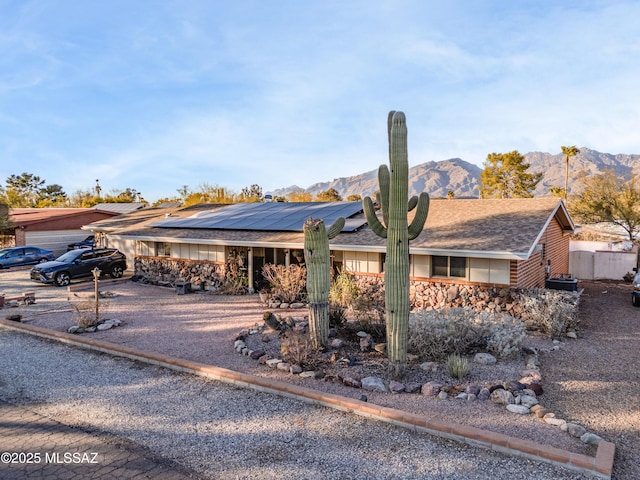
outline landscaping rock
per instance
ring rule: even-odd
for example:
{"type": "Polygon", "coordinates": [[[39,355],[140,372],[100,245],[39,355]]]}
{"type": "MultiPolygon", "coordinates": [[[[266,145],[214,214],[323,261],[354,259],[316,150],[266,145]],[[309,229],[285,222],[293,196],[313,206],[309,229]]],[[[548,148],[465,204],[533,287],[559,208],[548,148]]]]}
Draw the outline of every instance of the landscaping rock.
{"type": "Polygon", "coordinates": [[[488,388],[482,388],[478,394],[477,395],[477,399],[482,401],[486,401],[490,398],[490,394],[491,394],[488,388]]]}
{"type": "Polygon", "coordinates": [[[591,445],[595,445],[597,446],[603,439],[597,435],[593,433],[588,432],[588,433],[583,434],[580,438],[581,441],[586,444],[591,445]]]}
{"type": "Polygon", "coordinates": [[[389,390],[390,390],[392,394],[399,394],[404,392],[406,388],[404,384],[396,381],[391,380],[389,384],[389,390]]]}
{"type": "Polygon", "coordinates": [[[251,351],[250,358],[257,360],[264,356],[265,355],[265,351],[261,349],[257,350],[251,351]]]}
{"type": "Polygon", "coordinates": [[[362,384],[361,381],[353,377],[346,377],[342,379],[342,383],[346,386],[348,386],[354,388],[362,388],[362,384]]]}
{"type": "Polygon", "coordinates": [[[419,383],[409,383],[405,385],[405,392],[408,393],[417,393],[421,391],[422,385],[419,383]]]}
{"type": "Polygon", "coordinates": [[[346,346],[346,342],[343,340],[338,338],[334,338],[330,343],[330,348],[334,349],[338,349],[342,348],[346,346]]]}
{"type": "Polygon", "coordinates": [[[439,383],[434,381],[431,381],[421,386],[421,392],[423,395],[430,396],[437,396],[443,386],[443,385],[439,383]]]}
{"type": "Polygon", "coordinates": [[[291,365],[290,363],[281,361],[280,363],[276,364],[276,369],[281,370],[286,372],[290,372],[291,365]]]}
{"type": "Polygon", "coordinates": [[[536,397],[528,395],[520,395],[520,405],[530,408],[533,406],[538,404],[539,402],[536,397]]]}
{"type": "Polygon", "coordinates": [[[522,415],[527,415],[531,413],[531,410],[527,407],[522,405],[508,404],[507,403],[506,408],[507,410],[513,413],[516,413],[522,415]]]}
{"type": "Polygon", "coordinates": [[[377,391],[383,393],[388,393],[388,390],[382,379],[378,377],[366,377],[361,380],[362,388],[365,390],[373,391],[377,391]]]}
{"type": "Polygon", "coordinates": [[[283,363],[283,360],[275,358],[266,361],[267,366],[268,366],[271,368],[276,368],[278,364],[283,363]]]}
{"type": "Polygon", "coordinates": [[[476,396],[480,393],[481,389],[481,388],[479,385],[475,384],[471,384],[467,386],[466,391],[467,394],[472,394],[476,396]]]}
{"type": "Polygon", "coordinates": [[[567,423],[563,426],[561,426],[561,429],[567,431],[567,433],[573,437],[577,438],[581,438],[587,431],[583,426],[576,424],[571,423],[567,423]]]}
{"type": "Polygon", "coordinates": [[[420,365],[421,369],[428,372],[436,372],[438,368],[438,363],[436,362],[425,362],[420,365]]]}
{"type": "Polygon", "coordinates": [[[493,364],[497,362],[497,359],[492,355],[488,353],[477,353],[474,357],[473,361],[476,363],[484,365],[488,365],[493,364]]]}
{"type": "Polygon", "coordinates": [[[496,389],[490,394],[490,399],[493,403],[506,405],[511,404],[515,404],[515,399],[513,395],[510,391],[502,389],[496,389]]]}
{"type": "Polygon", "coordinates": [[[442,400],[444,400],[448,398],[448,396],[447,392],[443,391],[440,391],[438,394],[438,398],[442,400]]]}
{"type": "Polygon", "coordinates": [[[548,414],[543,417],[543,418],[546,423],[552,425],[561,427],[567,423],[565,420],[550,416],[548,414]]]}
{"type": "Polygon", "coordinates": [[[534,392],[536,396],[541,396],[544,392],[543,388],[540,384],[536,382],[531,382],[533,383],[525,383],[526,389],[530,390],[534,392]]]}

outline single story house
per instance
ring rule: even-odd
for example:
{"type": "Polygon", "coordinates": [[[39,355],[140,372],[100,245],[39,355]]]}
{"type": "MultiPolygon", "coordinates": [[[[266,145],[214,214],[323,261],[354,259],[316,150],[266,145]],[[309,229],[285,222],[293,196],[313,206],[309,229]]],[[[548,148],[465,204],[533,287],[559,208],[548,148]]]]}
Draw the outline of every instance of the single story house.
{"type": "MultiPolygon", "coordinates": [[[[287,264],[304,262],[301,253],[304,245],[303,224],[308,217],[321,218],[329,225],[340,215],[347,220],[342,232],[329,242],[334,267],[344,269],[360,277],[382,281],[386,240],[375,235],[366,223],[360,202],[306,203],[246,203],[231,205],[199,205],[187,208],[147,209],[85,226],[102,238],[102,245],[120,248],[131,260],[136,273],[153,282],[171,282],[181,278],[201,288],[215,288],[223,280],[226,264],[232,259],[240,265],[253,289],[259,286],[261,266],[266,263],[287,264]]],[[[422,233],[410,243],[410,274],[413,285],[437,285],[443,290],[453,285],[494,289],[544,287],[546,275],[569,274],[569,241],[575,227],[562,200],[551,196],[525,199],[435,199],[431,201],[428,217],[422,233]]]]}

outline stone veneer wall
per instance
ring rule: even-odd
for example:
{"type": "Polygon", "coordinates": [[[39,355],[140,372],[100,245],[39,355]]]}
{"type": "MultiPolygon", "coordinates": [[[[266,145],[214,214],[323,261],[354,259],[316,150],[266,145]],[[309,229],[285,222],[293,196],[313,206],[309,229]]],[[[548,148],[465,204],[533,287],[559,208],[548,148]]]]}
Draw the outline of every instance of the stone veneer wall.
{"type": "MultiPolygon", "coordinates": [[[[458,307],[462,307],[507,314],[520,319],[524,310],[511,295],[516,291],[509,287],[489,287],[474,285],[463,285],[430,281],[410,280],[410,299],[412,308],[436,309],[458,307]]],[[[356,275],[355,277],[360,285],[368,292],[378,292],[384,299],[384,280],[382,275],[378,276],[356,275]]]]}
{"type": "Polygon", "coordinates": [[[143,277],[151,284],[166,285],[172,285],[177,281],[185,281],[191,283],[193,289],[213,290],[217,290],[223,282],[225,271],[225,265],[221,263],[199,260],[191,260],[168,258],[164,258],[141,256],[137,256],[134,260],[134,274],[143,277]]]}

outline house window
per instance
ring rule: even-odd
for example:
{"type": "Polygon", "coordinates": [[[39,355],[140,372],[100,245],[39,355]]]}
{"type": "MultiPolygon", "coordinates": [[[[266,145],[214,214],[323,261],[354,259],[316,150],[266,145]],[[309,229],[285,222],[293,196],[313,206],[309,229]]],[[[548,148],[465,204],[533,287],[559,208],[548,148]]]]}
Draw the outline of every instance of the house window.
{"type": "Polygon", "coordinates": [[[435,277],[447,277],[466,278],[466,257],[432,256],[432,275],[435,277]]]}
{"type": "Polygon", "coordinates": [[[156,242],[156,255],[154,256],[163,257],[170,257],[171,255],[171,244],[166,242],[156,242]]]}

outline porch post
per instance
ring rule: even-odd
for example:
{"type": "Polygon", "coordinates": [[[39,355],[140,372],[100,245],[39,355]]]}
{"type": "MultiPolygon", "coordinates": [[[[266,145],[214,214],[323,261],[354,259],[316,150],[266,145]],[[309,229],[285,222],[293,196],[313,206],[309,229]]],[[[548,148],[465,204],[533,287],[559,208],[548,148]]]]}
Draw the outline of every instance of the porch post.
{"type": "Polygon", "coordinates": [[[254,283],[253,257],[253,247],[248,247],[247,255],[248,279],[248,292],[251,294],[256,293],[253,287],[254,283]]]}

